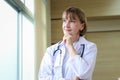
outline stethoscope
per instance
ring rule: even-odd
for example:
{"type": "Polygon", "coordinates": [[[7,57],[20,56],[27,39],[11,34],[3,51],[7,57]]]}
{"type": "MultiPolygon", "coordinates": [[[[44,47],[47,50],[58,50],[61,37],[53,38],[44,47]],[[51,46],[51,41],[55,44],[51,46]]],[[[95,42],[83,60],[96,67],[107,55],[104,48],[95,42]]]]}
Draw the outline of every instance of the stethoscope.
{"type": "MultiPolygon", "coordinates": [[[[53,52],[53,56],[55,56],[56,53],[59,53],[61,55],[62,54],[62,50],[60,48],[61,45],[59,44],[62,42],[59,42],[56,50],[53,52]]],[[[85,46],[85,44],[81,44],[82,49],[80,57],[83,57],[85,46]]]]}
{"type": "Polygon", "coordinates": [[[58,42],[58,44],[57,48],[53,53],[53,55],[54,57],[57,52],[60,54],[62,54],[62,50],[60,48],[60,43],[62,42],[58,42]]]}

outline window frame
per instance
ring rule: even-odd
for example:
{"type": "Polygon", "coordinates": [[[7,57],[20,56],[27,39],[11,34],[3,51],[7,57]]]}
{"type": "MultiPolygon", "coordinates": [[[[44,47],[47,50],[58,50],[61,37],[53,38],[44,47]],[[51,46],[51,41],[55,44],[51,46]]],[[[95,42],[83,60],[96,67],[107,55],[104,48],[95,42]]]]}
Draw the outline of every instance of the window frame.
{"type": "MultiPolygon", "coordinates": [[[[17,29],[18,27],[17,32],[17,42],[18,40],[17,45],[17,80],[23,80],[23,73],[22,75],[23,71],[22,72],[23,68],[23,30],[22,32],[23,28],[23,16],[25,16],[33,25],[34,23],[34,14],[32,14],[32,13],[22,1],[18,0],[5,0],[5,2],[6,2],[14,9],[18,12],[18,16],[17,14],[18,18],[17,22],[18,20],[18,24],[17,29]]],[[[34,77],[35,79],[35,76],[34,77]]]]}
{"type": "Polygon", "coordinates": [[[13,8],[19,12],[20,12],[25,16],[33,23],[34,21],[34,17],[32,13],[25,5],[22,1],[18,0],[5,0],[8,4],[12,6],[13,8]]]}

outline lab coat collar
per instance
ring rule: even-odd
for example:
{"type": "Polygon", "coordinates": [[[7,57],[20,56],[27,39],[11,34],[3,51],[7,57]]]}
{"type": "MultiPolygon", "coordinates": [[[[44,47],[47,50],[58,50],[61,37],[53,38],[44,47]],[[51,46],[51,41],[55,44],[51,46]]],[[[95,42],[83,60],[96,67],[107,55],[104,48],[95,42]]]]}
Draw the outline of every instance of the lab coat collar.
{"type": "Polygon", "coordinates": [[[81,44],[86,44],[87,42],[87,40],[83,37],[79,37],[79,40],[73,43],[73,45],[76,44],[76,43],[80,45],[81,44]]]}

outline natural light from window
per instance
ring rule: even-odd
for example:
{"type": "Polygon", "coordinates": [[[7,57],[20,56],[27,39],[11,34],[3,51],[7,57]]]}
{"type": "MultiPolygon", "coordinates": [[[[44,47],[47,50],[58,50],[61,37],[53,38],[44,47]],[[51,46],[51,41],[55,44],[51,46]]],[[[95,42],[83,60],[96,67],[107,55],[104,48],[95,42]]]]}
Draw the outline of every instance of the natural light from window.
{"type": "Polygon", "coordinates": [[[23,80],[34,80],[34,66],[35,68],[34,63],[34,54],[35,56],[34,52],[35,54],[34,47],[35,47],[34,42],[34,27],[32,23],[25,17],[23,17],[23,34],[22,32],[23,36],[23,53],[21,54],[23,54],[22,58],[23,60],[22,65],[23,69],[22,67],[23,71],[22,69],[23,74],[22,72],[23,78],[23,80]]]}
{"type": "Polygon", "coordinates": [[[18,62],[17,57],[17,12],[11,7],[3,0],[0,0],[0,80],[17,80],[18,76],[18,65],[17,60],[18,62]]]}
{"type": "MultiPolygon", "coordinates": [[[[4,0],[0,0],[0,80],[34,80],[35,74],[34,76],[35,68],[35,63],[34,65],[35,59],[34,61],[35,55],[35,43],[34,39],[35,34],[34,29],[34,22],[32,22],[28,17],[24,16],[29,14],[30,13],[25,14],[18,10],[18,8],[15,8],[11,7],[10,3],[4,0]]],[[[15,1],[11,1],[9,2],[13,2],[15,1]]],[[[31,4],[33,4],[32,2],[31,4]]],[[[17,7],[19,7],[18,5],[17,7]]],[[[32,7],[31,9],[33,9],[32,7]]],[[[26,11],[25,9],[24,11],[26,11]]],[[[27,4],[27,1],[26,2],[27,4]]]]}

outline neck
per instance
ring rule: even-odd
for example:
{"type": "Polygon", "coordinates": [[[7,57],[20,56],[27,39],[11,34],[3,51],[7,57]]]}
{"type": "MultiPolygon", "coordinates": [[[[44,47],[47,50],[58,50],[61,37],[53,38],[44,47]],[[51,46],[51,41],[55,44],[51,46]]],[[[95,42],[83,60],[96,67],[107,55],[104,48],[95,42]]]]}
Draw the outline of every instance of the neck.
{"type": "Polygon", "coordinates": [[[78,35],[74,36],[73,35],[72,41],[75,42],[79,40],[80,36],[78,35]]]}

